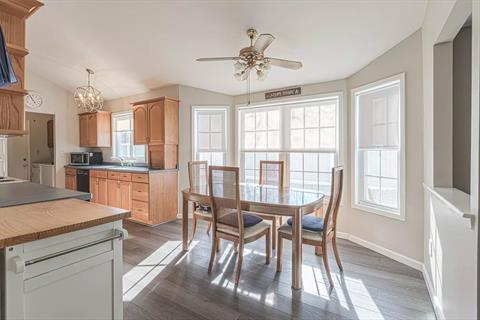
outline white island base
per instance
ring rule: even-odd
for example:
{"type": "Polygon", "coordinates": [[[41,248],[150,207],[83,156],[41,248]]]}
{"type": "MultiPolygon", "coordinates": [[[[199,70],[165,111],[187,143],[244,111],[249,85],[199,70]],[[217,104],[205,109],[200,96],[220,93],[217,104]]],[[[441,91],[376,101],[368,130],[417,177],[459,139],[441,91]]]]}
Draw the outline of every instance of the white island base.
{"type": "Polygon", "coordinates": [[[122,284],[122,241],[126,236],[126,232],[122,227],[122,221],[120,220],[43,239],[6,247],[1,250],[0,266],[1,298],[1,319],[123,319],[122,284]]]}

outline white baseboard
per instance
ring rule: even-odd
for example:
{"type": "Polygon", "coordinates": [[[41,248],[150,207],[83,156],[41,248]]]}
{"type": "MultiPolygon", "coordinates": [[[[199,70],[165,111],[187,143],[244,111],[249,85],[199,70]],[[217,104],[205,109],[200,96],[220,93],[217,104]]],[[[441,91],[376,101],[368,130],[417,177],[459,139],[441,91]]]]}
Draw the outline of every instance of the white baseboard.
{"type": "Polygon", "coordinates": [[[385,256],[420,271],[423,271],[423,263],[414,259],[410,258],[406,256],[381,246],[348,233],[337,232],[337,237],[348,240],[353,242],[385,256]]]}
{"type": "Polygon", "coordinates": [[[428,292],[433,305],[435,314],[438,320],[444,320],[446,319],[440,306],[435,295],[435,293],[433,285],[428,274],[428,272],[424,264],[422,266],[422,272],[424,280],[425,281],[428,292]]]}

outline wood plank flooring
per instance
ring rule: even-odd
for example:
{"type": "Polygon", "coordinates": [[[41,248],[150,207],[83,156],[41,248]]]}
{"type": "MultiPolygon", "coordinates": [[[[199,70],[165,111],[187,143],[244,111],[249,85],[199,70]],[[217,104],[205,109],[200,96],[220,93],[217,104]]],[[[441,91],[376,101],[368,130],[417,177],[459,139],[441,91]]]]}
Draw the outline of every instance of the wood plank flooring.
{"type": "Polygon", "coordinates": [[[207,273],[210,250],[210,239],[206,233],[206,224],[200,221],[195,238],[188,252],[183,253],[181,249],[181,221],[176,221],[153,228],[126,221],[124,226],[130,233],[129,239],[124,241],[124,318],[133,320],[192,319],[402,319],[435,319],[432,305],[422,276],[420,272],[346,240],[338,240],[338,246],[344,269],[343,275],[336,266],[332,250],[328,252],[335,286],[330,296],[327,291],[328,282],[320,257],[314,255],[313,247],[304,246],[303,264],[303,289],[299,291],[291,290],[291,247],[289,241],[285,241],[282,273],[277,273],[274,258],[270,265],[265,265],[264,244],[261,240],[246,246],[240,284],[235,288],[234,277],[236,256],[230,243],[223,242],[211,275],[207,273]]]}

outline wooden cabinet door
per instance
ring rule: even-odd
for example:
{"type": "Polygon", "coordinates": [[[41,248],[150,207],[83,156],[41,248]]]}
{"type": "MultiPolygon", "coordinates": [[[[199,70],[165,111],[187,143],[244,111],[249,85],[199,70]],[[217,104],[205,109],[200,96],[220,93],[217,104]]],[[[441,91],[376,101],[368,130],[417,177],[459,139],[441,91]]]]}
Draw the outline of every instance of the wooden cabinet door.
{"type": "Polygon", "coordinates": [[[89,190],[91,194],[91,198],[90,201],[94,203],[98,203],[97,197],[98,199],[98,193],[97,178],[90,176],[89,179],[89,190]]]}
{"type": "Polygon", "coordinates": [[[108,179],[107,182],[107,203],[109,206],[116,207],[120,207],[120,203],[119,180],[112,180],[108,179]]]}
{"type": "Polygon", "coordinates": [[[164,130],[165,134],[164,143],[167,144],[179,144],[179,102],[173,100],[165,99],[164,104],[164,122],[165,126],[164,130]]]}
{"type": "Polygon", "coordinates": [[[65,178],[65,187],[66,189],[75,190],[77,189],[76,182],[76,176],[74,175],[66,175],[65,178]]]}
{"type": "Polygon", "coordinates": [[[133,121],[134,145],[143,145],[148,144],[148,112],[147,105],[137,105],[133,107],[133,121]]]}
{"type": "Polygon", "coordinates": [[[159,101],[148,104],[148,124],[149,140],[149,144],[153,145],[165,143],[165,120],[164,115],[165,117],[164,101],[159,101]]]}
{"type": "Polygon", "coordinates": [[[119,184],[119,198],[120,196],[119,203],[119,207],[126,210],[131,210],[132,204],[131,205],[132,199],[132,182],[126,181],[120,181],[119,184]]]}
{"type": "Polygon", "coordinates": [[[87,147],[88,145],[88,115],[86,114],[79,116],[79,126],[80,142],[80,146],[83,147],[87,147]]]}
{"type": "Polygon", "coordinates": [[[97,118],[96,114],[89,114],[88,117],[88,133],[87,140],[88,146],[94,147],[97,146],[97,118]]]}
{"type": "Polygon", "coordinates": [[[107,205],[108,203],[107,198],[108,200],[108,192],[107,179],[105,178],[96,178],[97,188],[98,191],[97,192],[96,203],[107,205]]]}

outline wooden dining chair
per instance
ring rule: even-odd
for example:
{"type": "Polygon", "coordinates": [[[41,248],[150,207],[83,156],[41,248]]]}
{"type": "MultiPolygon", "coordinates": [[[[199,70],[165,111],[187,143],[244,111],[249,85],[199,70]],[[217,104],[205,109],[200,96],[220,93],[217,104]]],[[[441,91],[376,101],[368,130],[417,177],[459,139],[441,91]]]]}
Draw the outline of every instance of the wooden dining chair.
{"type": "MultiPolygon", "coordinates": [[[[271,185],[276,186],[279,188],[283,188],[284,174],[284,161],[262,160],[261,159],[260,164],[259,185],[271,185]]],[[[281,217],[259,213],[255,212],[255,214],[265,220],[271,221],[272,229],[272,247],[275,251],[277,242],[277,226],[282,224],[281,217]]]]}
{"type": "Polygon", "coordinates": [[[239,283],[243,257],[244,245],[265,236],[266,244],[266,264],[270,264],[271,248],[271,231],[270,224],[264,221],[259,217],[252,214],[241,209],[239,175],[239,167],[209,166],[209,189],[213,214],[211,255],[208,269],[208,273],[211,273],[215,257],[218,247],[220,239],[231,241],[234,243],[234,247],[238,246],[237,268],[236,273],[235,284],[239,283]]]}
{"type": "MultiPolygon", "coordinates": [[[[208,161],[189,161],[188,164],[189,180],[190,188],[205,188],[205,192],[208,187],[208,161]]],[[[202,220],[209,223],[207,233],[208,235],[211,228],[212,220],[213,220],[211,208],[208,204],[194,203],[194,207],[192,221],[192,239],[194,238],[196,230],[198,220],[202,220]]]]}
{"type": "MultiPolygon", "coordinates": [[[[311,215],[304,216],[302,220],[302,243],[305,244],[315,246],[315,250],[316,254],[322,255],[324,264],[328,279],[331,289],[334,286],[329,267],[327,253],[327,243],[331,240],[337,265],[342,273],[343,269],[337,248],[336,237],[336,227],[343,186],[343,167],[336,167],[332,169],[330,198],[324,219],[311,215]]],[[[287,239],[292,240],[292,219],[290,218],[287,222],[280,227],[278,231],[277,269],[279,273],[282,268],[282,264],[281,260],[283,247],[282,243],[282,239],[287,239]]]]}

